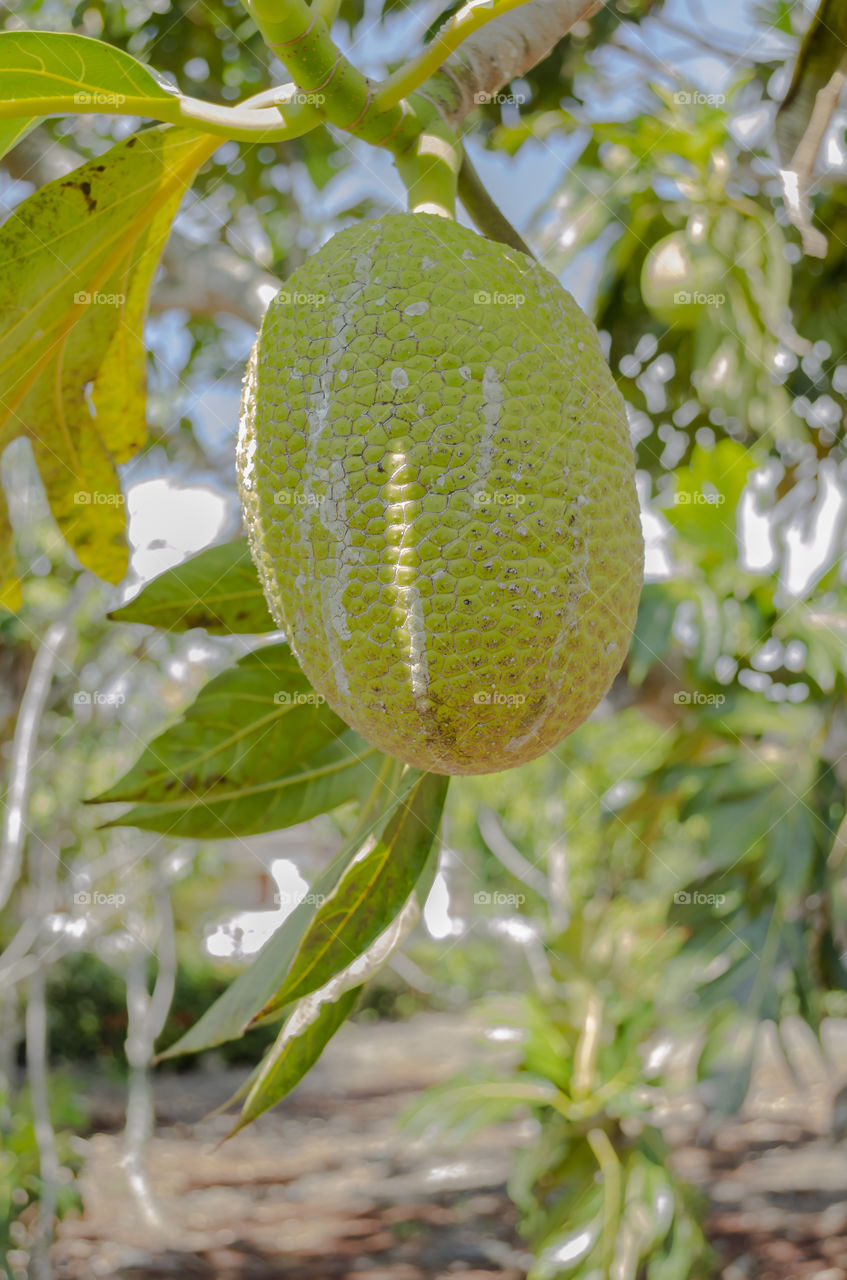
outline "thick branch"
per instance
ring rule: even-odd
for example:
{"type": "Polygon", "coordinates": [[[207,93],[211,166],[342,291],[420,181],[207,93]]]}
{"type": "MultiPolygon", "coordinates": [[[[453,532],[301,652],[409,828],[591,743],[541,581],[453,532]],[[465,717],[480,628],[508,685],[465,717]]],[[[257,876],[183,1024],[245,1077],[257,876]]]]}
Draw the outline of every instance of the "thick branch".
{"type": "Polygon", "coordinates": [[[579,22],[588,19],[602,7],[606,0],[531,0],[531,2],[492,22],[467,39],[438,72],[424,85],[424,91],[438,100],[446,119],[456,126],[482,101],[541,62],[560,39],[579,22]]]}
{"type": "Polygon", "coordinates": [[[792,223],[801,233],[805,254],[824,259],[828,249],[827,237],[812,224],[812,209],[808,194],[813,181],[815,162],[822,143],[837,111],[842,91],[847,81],[847,55],[842,65],[818,91],[814,100],[814,105],[803,135],[787,168],[780,171],[787,211],[792,223]]]}

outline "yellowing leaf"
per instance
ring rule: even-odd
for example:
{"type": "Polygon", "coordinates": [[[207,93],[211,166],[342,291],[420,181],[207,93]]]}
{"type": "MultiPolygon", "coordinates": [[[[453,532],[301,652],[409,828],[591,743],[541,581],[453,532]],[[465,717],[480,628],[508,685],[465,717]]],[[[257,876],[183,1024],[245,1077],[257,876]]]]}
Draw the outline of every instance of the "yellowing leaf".
{"type": "Polygon", "coordinates": [[[20,607],[21,599],[20,585],[15,570],[14,543],[13,533],[3,492],[0,487],[0,609],[15,611],[20,607]]]}
{"type": "Polygon", "coordinates": [[[82,563],[109,581],[119,581],[127,567],[124,511],[116,464],[135,454],[145,439],[143,320],[150,283],[175,211],[196,170],[219,145],[214,138],[183,129],[157,127],[132,136],[103,155],[35,192],[0,228],[0,450],[18,434],[29,437],[53,512],[62,532],[82,563]]]}

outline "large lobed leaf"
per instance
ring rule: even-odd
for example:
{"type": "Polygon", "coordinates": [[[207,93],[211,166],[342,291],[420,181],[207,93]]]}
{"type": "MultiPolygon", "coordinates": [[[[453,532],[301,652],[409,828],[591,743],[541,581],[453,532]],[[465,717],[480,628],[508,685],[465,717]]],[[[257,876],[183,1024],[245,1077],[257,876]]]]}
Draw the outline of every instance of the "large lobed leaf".
{"type": "Polygon", "coordinates": [[[286,644],[280,643],[256,649],[207,684],[181,720],[153,740],[127,774],[95,800],[138,802],[112,825],[134,825],[179,837],[223,838],[269,831],[299,823],[377,788],[386,757],[347,727],[310,686],[286,644]]]}
{"type": "Polygon", "coordinates": [[[130,137],[105,154],[45,186],[20,205],[0,229],[0,451],[15,435],[29,437],[51,506],[63,534],[83,564],[109,581],[117,582],[126,571],[128,557],[122,496],[116,466],[137,452],[145,438],[145,357],[142,335],[149,286],[177,207],[196,170],[218,145],[215,139],[188,130],[157,127],[130,137]]]}

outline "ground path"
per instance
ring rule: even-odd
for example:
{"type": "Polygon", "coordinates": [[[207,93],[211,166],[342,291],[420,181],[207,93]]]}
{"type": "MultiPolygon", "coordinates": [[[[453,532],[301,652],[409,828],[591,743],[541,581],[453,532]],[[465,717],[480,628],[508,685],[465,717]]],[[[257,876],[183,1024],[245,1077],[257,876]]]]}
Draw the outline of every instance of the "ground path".
{"type": "MultiPolygon", "coordinates": [[[[244,1072],[209,1071],[156,1077],[157,1130],[149,1149],[149,1168],[162,1222],[154,1228],[128,1193],[120,1161],[121,1099],[116,1089],[98,1088],[94,1133],[85,1144],[84,1217],[63,1222],[54,1253],[57,1280],[272,1280],[523,1280],[528,1265],[505,1188],[511,1148],[530,1139],[530,1128],[518,1122],[481,1133],[457,1147],[410,1135],[397,1121],[424,1088],[500,1051],[480,1039],[481,1025],[458,1015],[423,1014],[407,1022],[344,1027],[308,1080],[285,1103],[219,1149],[216,1145],[233,1123],[230,1117],[206,1115],[242,1081],[244,1072]]],[[[665,1125],[685,1174],[708,1188],[711,1200],[709,1233],[720,1253],[722,1280],[847,1280],[847,1145],[831,1138],[832,1096],[838,1083],[799,1029],[790,1048],[796,1079],[766,1050],[744,1116],[730,1124],[710,1127],[697,1103],[681,1097],[666,1112],[665,1125]]],[[[829,1057],[847,1066],[847,1029],[835,1027],[829,1057]]]]}

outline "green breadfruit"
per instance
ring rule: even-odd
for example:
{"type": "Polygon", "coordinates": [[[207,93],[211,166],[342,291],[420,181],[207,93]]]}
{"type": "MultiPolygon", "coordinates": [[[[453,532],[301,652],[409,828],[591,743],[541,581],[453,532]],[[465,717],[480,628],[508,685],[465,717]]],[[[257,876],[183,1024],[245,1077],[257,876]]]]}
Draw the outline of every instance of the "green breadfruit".
{"type": "Polygon", "coordinates": [[[238,451],[239,480],[251,546],[273,614],[314,686],[349,724],[385,751],[421,768],[448,774],[484,773],[516,766],[550,749],[584,720],[606,692],[626,655],[642,581],[642,545],[633,458],[623,405],[589,320],[550,274],[531,259],[445,219],[419,214],[388,216],[343,230],[293,274],[268,311],[246,376],[238,451]]]}
{"type": "Polygon", "coordinates": [[[685,329],[695,329],[703,322],[705,307],[719,297],[729,269],[728,265],[707,240],[692,238],[683,230],[666,236],[654,245],[645,259],[641,276],[641,293],[648,310],[665,324],[679,326],[685,329]]]}

